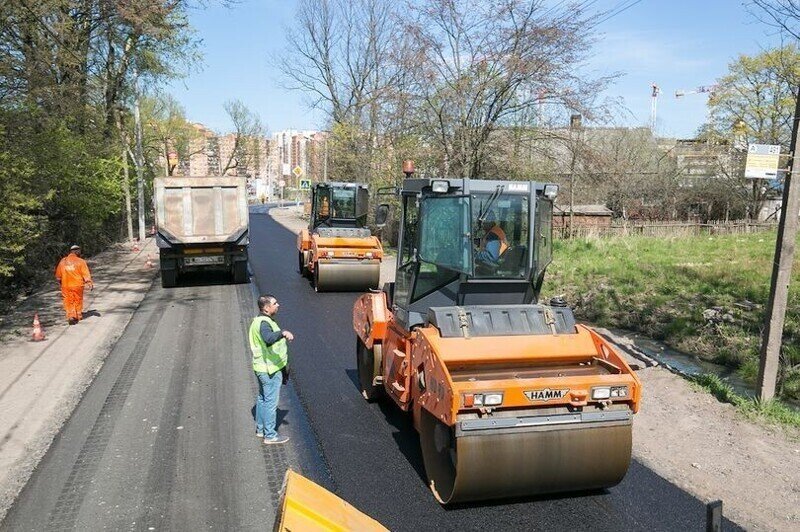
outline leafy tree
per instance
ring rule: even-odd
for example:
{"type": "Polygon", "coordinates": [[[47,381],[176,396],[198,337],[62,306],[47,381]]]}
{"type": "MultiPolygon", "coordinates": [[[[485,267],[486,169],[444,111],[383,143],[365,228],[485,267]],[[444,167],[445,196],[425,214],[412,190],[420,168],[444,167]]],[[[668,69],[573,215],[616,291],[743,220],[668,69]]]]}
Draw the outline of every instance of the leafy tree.
{"type": "Polygon", "coordinates": [[[171,176],[177,165],[169,163],[169,152],[175,152],[179,160],[188,161],[191,156],[204,151],[204,145],[200,142],[202,135],[195,125],[187,120],[183,107],[171,96],[167,94],[157,94],[151,97],[142,98],[142,120],[145,125],[145,143],[149,153],[155,160],[150,164],[157,166],[163,163],[164,167],[162,175],[171,176]]]}
{"type": "Polygon", "coordinates": [[[710,120],[705,127],[706,134],[721,139],[733,140],[734,136],[742,135],[748,143],[778,144],[788,148],[790,140],[795,98],[800,80],[800,51],[793,43],[782,47],[764,51],[754,56],[742,55],[729,65],[729,72],[717,81],[717,86],[709,100],[710,120]]]}
{"type": "Polygon", "coordinates": [[[748,143],[774,144],[781,145],[783,153],[788,153],[797,91],[800,81],[800,51],[796,45],[788,44],[781,47],[764,51],[754,56],[742,55],[729,65],[729,72],[717,81],[717,86],[709,100],[709,121],[701,128],[700,136],[710,142],[729,146],[718,157],[719,174],[722,179],[721,183],[731,188],[725,204],[730,204],[733,197],[738,196],[745,206],[748,217],[755,218],[768,197],[774,193],[779,183],[744,179],[744,158],[741,153],[748,143]]]}

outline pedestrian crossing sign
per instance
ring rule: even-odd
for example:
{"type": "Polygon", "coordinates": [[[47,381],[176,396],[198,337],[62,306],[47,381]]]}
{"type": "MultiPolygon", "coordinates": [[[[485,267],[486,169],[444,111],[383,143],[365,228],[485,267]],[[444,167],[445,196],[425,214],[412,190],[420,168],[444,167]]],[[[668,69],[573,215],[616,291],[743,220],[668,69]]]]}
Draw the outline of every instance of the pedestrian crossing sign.
{"type": "Polygon", "coordinates": [[[310,190],[311,186],[311,180],[305,179],[301,180],[300,181],[300,189],[303,190],[310,190]]]}

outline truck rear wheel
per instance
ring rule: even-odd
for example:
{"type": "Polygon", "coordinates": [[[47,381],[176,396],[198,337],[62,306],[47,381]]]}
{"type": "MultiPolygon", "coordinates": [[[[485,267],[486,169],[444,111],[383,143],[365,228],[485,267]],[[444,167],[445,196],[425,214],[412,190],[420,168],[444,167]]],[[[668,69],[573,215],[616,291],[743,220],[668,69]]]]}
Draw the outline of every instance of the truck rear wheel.
{"type": "Polygon", "coordinates": [[[174,269],[168,270],[163,270],[162,268],[161,272],[161,283],[163,288],[174,288],[177,284],[177,276],[178,272],[174,269]]]}
{"type": "Polygon", "coordinates": [[[238,261],[234,263],[233,270],[233,282],[236,284],[243,284],[248,282],[247,261],[238,261]]]}

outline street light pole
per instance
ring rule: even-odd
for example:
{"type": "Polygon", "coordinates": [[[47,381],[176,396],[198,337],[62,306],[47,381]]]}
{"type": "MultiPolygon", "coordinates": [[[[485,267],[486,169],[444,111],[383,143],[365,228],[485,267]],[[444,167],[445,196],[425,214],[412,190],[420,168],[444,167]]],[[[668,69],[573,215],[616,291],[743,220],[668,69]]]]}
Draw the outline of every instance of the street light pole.
{"type": "Polygon", "coordinates": [[[143,159],[143,149],[142,128],[140,112],[140,100],[138,70],[134,69],[134,110],[136,161],[138,206],[138,237],[140,242],[144,242],[145,234],[144,192],[143,159]]]}
{"type": "Polygon", "coordinates": [[[800,86],[797,96],[791,140],[791,153],[792,159],[791,170],[785,178],[782,199],[782,204],[772,272],[769,300],[766,311],[765,324],[763,332],[756,394],[761,401],[768,401],[774,397],[779,365],[779,357],[786,311],[790,281],[800,214],[800,187],[794,182],[796,175],[800,180],[800,157],[797,153],[798,125],[800,125],[800,86]]]}

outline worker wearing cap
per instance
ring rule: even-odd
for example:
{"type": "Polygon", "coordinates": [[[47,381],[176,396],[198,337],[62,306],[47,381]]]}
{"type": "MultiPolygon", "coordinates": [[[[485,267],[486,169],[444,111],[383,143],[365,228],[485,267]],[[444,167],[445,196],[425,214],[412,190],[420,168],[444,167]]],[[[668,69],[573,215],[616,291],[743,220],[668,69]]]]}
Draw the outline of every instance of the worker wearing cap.
{"type": "Polygon", "coordinates": [[[67,319],[70,325],[76,324],[82,319],[83,299],[84,286],[89,286],[90,290],[93,289],[92,278],[86,261],[81,258],[81,249],[77,244],[70,247],[70,253],[59,262],[55,271],[55,276],[61,285],[62,297],[67,319]]]}
{"type": "Polygon", "coordinates": [[[263,437],[263,444],[284,444],[290,438],[283,436],[279,436],[276,430],[277,409],[281,385],[288,383],[288,342],[294,339],[293,334],[286,330],[282,330],[274,320],[279,304],[276,297],[268,293],[258,298],[259,315],[252,320],[249,330],[248,337],[252,355],[252,363],[259,387],[255,410],[256,434],[259,438],[263,437]]]}
{"type": "Polygon", "coordinates": [[[484,235],[480,243],[480,247],[476,256],[476,260],[490,266],[497,266],[499,259],[508,248],[508,244],[506,235],[502,228],[496,222],[496,216],[493,211],[489,211],[484,218],[483,225],[484,235]]]}

